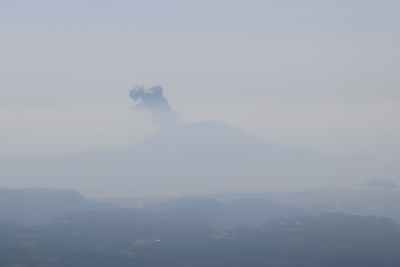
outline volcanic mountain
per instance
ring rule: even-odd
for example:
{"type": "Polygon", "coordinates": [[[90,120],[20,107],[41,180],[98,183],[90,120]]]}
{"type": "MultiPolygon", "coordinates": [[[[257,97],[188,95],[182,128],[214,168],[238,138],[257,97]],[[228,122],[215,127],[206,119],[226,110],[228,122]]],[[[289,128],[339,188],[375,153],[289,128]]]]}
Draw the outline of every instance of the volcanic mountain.
{"type": "Polygon", "coordinates": [[[296,147],[269,143],[242,130],[222,122],[202,122],[200,123],[189,123],[166,127],[145,139],[131,146],[106,150],[94,150],[87,152],[70,154],[58,157],[37,159],[29,159],[14,161],[14,165],[20,165],[30,167],[77,168],[143,168],[147,169],[168,168],[221,168],[244,167],[257,167],[277,165],[306,164],[328,162],[334,162],[363,159],[361,156],[330,154],[301,147],[296,147]]]}

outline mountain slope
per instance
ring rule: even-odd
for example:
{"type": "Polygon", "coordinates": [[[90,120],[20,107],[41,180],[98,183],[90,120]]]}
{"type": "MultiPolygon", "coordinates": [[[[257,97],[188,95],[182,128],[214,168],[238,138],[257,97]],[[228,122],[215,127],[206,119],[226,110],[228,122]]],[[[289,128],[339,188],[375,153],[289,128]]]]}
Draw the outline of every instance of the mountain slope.
{"type": "Polygon", "coordinates": [[[151,205],[144,208],[144,210],[148,210],[157,214],[160,219],[171,221],[200,221],[205,222],[215,230],[225,231],[240,225],[259,227],[269,218],[292,218],[298,216],[304,216],[308,214],[293,206],[288,206],[277,203],[267,199],[260,199],[250,198],[238,199],[228,203],[224,203],[210,198],[191,198],[187,197],[175,199],[162,203],[151,205]]]}
{"type": "Polygon", "coordinates": [[[60,157],[32,160],[21,160],[18,165],[31,166],[67,168],[212,168],[253,167],[294,164],[304,164],[353,160],[358,157],[341,155],[329,154],[304,148],[273,144],[256,137],[240,129],[221,122],[204,122],[200,123],[189,123],[165,128],[132,146],[115,149],[71,154],[60,157]]]}
{"type": "Polygon", "coordinates": [[[75,191],[71,190],[43,189],[14,189],[0,188],[0,220],[7,220],[14,221],[25,224],[40,224],[47,223],[56,216],[58,216],[65,212],[72,212],[95,209],[110,209],[115,207],[111,204],[107,204],[91,202],[75,191]]]}

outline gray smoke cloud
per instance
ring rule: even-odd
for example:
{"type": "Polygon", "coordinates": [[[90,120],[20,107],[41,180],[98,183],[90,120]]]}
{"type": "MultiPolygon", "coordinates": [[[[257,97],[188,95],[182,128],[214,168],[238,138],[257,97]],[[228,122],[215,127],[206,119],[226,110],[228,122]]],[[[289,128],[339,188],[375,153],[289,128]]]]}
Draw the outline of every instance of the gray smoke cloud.
{"type": "Polygon", "coordinates": [[[172,108],[170,107],[167,99],[163,95],[163,88],[159,85],[155,85],[146,89],[142,86],[135,86],[129,93],[130,98],[134,100],[134,107],[139,108],[145,109],[151,111],[154,122],[158,124],[164,125],[174,123],[176,123],[178,119],[176,114],[172,112],[172,108]]]}

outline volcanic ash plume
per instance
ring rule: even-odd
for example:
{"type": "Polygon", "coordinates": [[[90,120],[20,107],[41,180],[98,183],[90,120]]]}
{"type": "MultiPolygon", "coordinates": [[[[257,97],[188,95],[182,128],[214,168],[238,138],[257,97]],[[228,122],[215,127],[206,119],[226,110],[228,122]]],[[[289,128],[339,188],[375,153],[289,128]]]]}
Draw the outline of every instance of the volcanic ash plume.
{"type": "Polygon", "coordinates": [[[129,92],[130,98],[134,99],[134,107],[139,108],[146,109],[151,111],[154,122],[158,124],[164,125],[174,123],[176,123],[178,119],[176,114],[172,112],[172,108],[169,106],[168,101],[163,95],[163,90],[160,85],[156,85],[144,90],[144,86],[137,86],[129,92]]]}

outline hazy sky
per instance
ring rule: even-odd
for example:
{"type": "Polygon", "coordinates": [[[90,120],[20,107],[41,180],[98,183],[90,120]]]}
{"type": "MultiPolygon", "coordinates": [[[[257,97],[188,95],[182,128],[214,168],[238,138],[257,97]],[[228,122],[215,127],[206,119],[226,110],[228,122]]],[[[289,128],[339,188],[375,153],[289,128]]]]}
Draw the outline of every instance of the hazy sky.
{"type": "Polygon", "coordinates": [[[136,86],[161,85],[172,109],[185,122],[222,120],[272,142],[302,146],[330,152],[365,153],[400,152],[400,74],[400,1],[372,0],[335,0],[240,1],[218,0],[74,1],[32,1],[2,0],[0,4],[0,93],[0,155],[14,157],[60,155],[71,152],[110,148],[130,145],[157,130],[159,126],[152,122],[151,115],[144,110],[134,109],[128,92],[136,86]]]}

